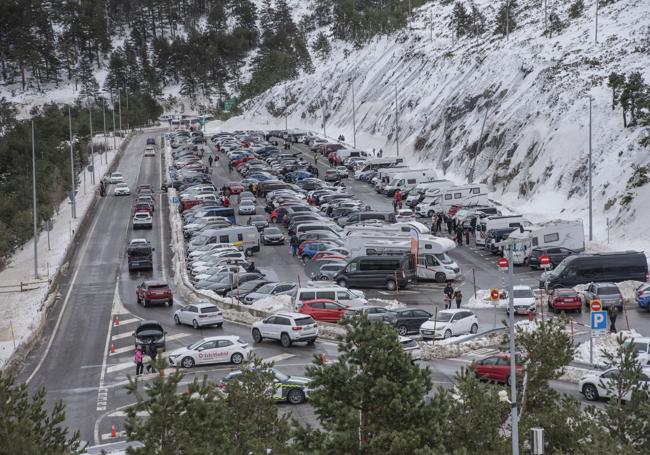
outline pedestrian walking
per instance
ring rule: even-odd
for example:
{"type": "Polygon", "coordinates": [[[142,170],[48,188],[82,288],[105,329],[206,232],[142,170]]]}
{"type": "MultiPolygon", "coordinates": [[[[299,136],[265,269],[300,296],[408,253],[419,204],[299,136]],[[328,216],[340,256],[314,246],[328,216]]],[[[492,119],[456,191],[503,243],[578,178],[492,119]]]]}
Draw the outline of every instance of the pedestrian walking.
{"type": "Polygon", "coordinates": [[[147,367],[147,372],[150,373],[155,373],[156,371],[155,366],[155,362],[157,354],[157,348],[153,342],[152,341],[149,345],[148,354],[150,358],[150,363],[147,367]]]}
{"type": "Polygon", "coordinates": [[[447,310],[451,308],[451,300],[449,296],[445,295],[443,299],[444,303],[444,309],[447,310]]]}
{"type": "Polygon", "coordinates": [[[452,287],[450,282],[447,282],[447,283],[444,289],[443,290],[444,295],[448,298],[451,303],[452,296],[453,298],[454,291],[453,287],[452,287]]]}
{"type": "Polygon", "coordinates": [[[290,239],[290,244],[292,256],[294,256],[294,258],[297,254],[298,246],[297,241],[297,237],[294,235],[292,235],[290,239]]]}
{"type": "Polygon", "coordinates": [[[436,233],[442,232],[441,229],[442,220],[442,216],[440,213],[437,217],[436,233]]]}
{"type": "Polygon", "coordinates": [[[315,154],[314,157],[314,162],[317,167],[318,164],[318,154],[315,154]]]}
{"type": "Polygon", "coordinates": [[[144,369],[143,362],[143,357],[142,346],[138,345],[135,354],[136,372],[136,376],[140,375],[142,374],[144,369]]]}
{"type": "Polygon", "coordinates": [[[462,300],[462,293],[460,289],[457,289],[454,293],[454,299],[456,304],[456,308],[459,309],[460,309],[461,304],[462,300]]]}
{"type": "Polygon", "coordinates": [[[463,235],[462,228],[458,227],[456,230],[456,241],[459,247],[463,245],[463,235]]]}
{"type": "Polygon", "coordinates": [[[209,165],[209,167],[212,167],[213,163],[213,159],[211,155],[208,159],[209,165]]]}
{"type": "Polygon", "coordinates": [[[233,169],[233,167],[232,162],[229,162],[228,165],[228,169],[229,173],[231,173],[233,169]]]}
{"type": "Polygon", "coordinates": [[[379,158],[381,158],[383,154],[383,149],[380,149],[378,155],[379,158]]]}
{"type": "Polygon", "coordinates": [[[610,332],[613,333],[617,333],[616,325],[616,321],[618,314],[618,308],[615,306],[613,306],[608,309],[608,312],[610,320],[610,332]]]}
{"type": "Polygon", "coordinates": [[[470,233],[469,229],[465,229],[464,231],[465,237],[465,241],[466,245],[469,245],[470,241],[470,233]]]}

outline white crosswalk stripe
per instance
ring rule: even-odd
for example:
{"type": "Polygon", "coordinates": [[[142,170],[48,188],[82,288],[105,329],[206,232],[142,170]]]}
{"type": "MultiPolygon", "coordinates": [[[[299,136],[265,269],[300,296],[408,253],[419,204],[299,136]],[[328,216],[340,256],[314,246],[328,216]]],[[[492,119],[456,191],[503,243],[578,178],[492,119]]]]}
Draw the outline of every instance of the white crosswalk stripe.
{"type": "Polygon", "coordinates": [[[280,361],[295,357],[295,354],[284,353],[263,360],[266,362],[280,362],[280,361]]]}

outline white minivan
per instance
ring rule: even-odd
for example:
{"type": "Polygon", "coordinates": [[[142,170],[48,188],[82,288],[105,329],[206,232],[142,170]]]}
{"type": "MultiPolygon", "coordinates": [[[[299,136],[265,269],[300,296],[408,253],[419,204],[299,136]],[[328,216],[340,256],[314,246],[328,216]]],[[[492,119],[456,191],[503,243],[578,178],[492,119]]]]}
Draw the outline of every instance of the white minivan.
{"type": "Polygon", "coordinates": [[[365,295],[362,291],[349,289],[336,285],[334,285],[330,282],[310,282],[307,287],[299,288],[294,298],[294,305],[297,312],[301,307],[303,302],[318,299],[326,299],[333,300],[348,308],[367,304],[369,302],[365,299],[365,295]]]}

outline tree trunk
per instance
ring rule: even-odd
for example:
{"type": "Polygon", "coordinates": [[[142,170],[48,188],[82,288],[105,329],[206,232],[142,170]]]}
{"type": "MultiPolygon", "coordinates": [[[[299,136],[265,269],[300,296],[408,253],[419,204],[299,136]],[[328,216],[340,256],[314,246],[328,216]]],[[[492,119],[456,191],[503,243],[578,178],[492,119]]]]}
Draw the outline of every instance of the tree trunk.
{"type": "Polygon", "coordinates": [[[627,122],[626,113],[625,109],[622,109],[622,111],[624,127],[625,129],[627,126],[627,122]]]}

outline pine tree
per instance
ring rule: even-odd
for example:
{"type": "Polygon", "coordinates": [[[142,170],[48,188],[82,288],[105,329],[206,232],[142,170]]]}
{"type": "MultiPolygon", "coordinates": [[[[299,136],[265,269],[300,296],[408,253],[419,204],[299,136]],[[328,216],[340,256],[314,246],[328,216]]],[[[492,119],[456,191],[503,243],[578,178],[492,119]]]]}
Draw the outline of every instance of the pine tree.
{"type": "Polygon", "coordinates": [[[548,27],[549,31],[549,37],[551,37],[554,33],[558,34],[564,29],[565,25],[556,12],[551,12],[548,17],[548,21],[549,23],[548,27]]]}
{"type": "Polygon", "coordinates": [[[584,0],[574,0],[574,2],[570,5],[569,12],[569,17],[573,19],[576,19],[583,15],[584,7],[584,0]]]}
{"type": "Polygon", "coordinates": [[[515,12],[518,5],[517,4],[516,0],[504,0],[498,10],[496,20],[497,25],[494,33],[505,36],[514,30],[517,26],[515,18],[515,12]]]}
{"type": "Polygon", "coordinates": [[[450,24],[455,34],[456,38],[463,36],[469,32],[471,25],[472,21],[465,7],[461,2],[457,1],[454,6],[452,12],[452,16],[450,24]]]}
{"type": "Polygon", "coordinates": [[[96,98],[99,93],[99,85],[94,75],[94,71],[92,63],[90,59],[87,55],[83,55],[79,61],[76,72],[80,83],[80,89],[79,93],[81,98],[96,98]]]}
{"type": "Polygon", "coordinates": [[[327,58],[331,51],[331,47],[329,42],[325,34],[321,31],[317,36],[315,41],[312,46],[312,50],[322,58],[327,58]]]}
{"type": "Polygon", "coordinates": [[[640,72],[633,72],[628,77],[621,94],[621,104],[628,107],[631,117],[630,126],[636,125],[638,119],[644,116],[644,114],[641,110],[647,103],[650,96],[650,88],[646,85],[640,72]]]}
{"type": "Polygon", "coordinates": [[[62,402],[56,402],[49,412],[45,402],[45,390],[42,389],[30,396],[26,384],[14,385],[14,379],[0,374],[0,413],[2,420],[0,427],[0,435],[4,449],[0,449],[3,453],[26,454],[43,454],[64,455],[81,453],[83,449],[81,445],[78,432],[74,433],[68,440],[68,430],[61,425],[65,419],[65,408],[62,402]]]}
{"type": "Polygon", "coordinates": [[[430,371],[411,363],[410,357],[401,349],[396,332],[387,326],[370,322],[365,315],[351,320],[347,324],[347,331],[340,341],[338,361],[324,367],[317,358],[306,374],[313,379],[312,394],[310,400],[324,429],[305,429],[298,432],[298,445],[306,453],[365,453],[408,454],[424,448],[437,448],[445,441],[444,430],[448,416],[443,407],[437,406],[438,400],[428,404],[422,399],[432,388],[430,371]]]}
{"type": "Polygon", "coordinates": [[[477,37],[484,33],[485,29],[485,25],[486,19],[484,15],[480,11],[476,4],[472,3],[469,21],[469,31],[472,36],[477,37]]]}

